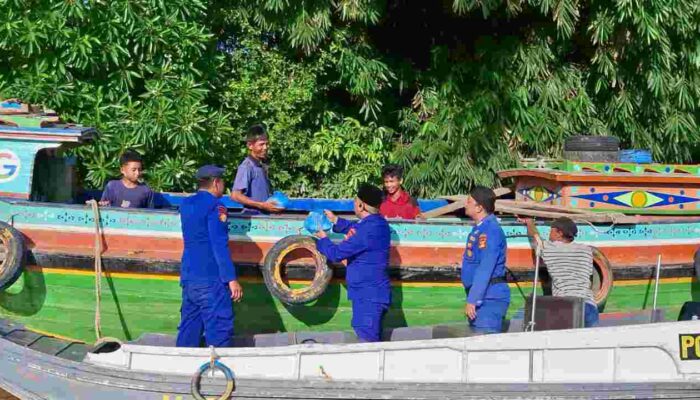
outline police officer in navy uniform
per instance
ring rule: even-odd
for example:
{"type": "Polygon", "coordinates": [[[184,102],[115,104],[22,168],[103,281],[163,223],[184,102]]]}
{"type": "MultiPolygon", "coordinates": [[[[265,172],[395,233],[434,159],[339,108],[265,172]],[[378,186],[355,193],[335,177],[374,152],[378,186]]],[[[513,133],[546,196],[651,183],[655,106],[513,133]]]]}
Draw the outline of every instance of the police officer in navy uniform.
{"type": "Polygon", "coordinates": [[[510,301],[510,291],[505,278],[506,248],[506,240],[505,235],[494,214],[496,198],[495,194],[491,189],[477,185],[472,190],[466,202],[465,211],[468,216],[475,221],[475,225],[469,234],[462,264],[461,278],[467,294],[465,313],[469,320],[470,326],[475,333],[497,333],[502,331],[503,323],[510,301]]]}
{"type": "Polygon", "coordinates": [[[229,253],[227,210],[220,199],[224,192],[223,168],[211,165],[200,167],[196,174],[199,187],[198,193],[184,199],[180,208],[181,223],[184,246],[180,281],[182,289],[181,321],[178,330],[177,347],[200,347],[203,338],[207,346],[224,347],[230,346],[234,330],[234,314],[231,300],[240,301],[243,295],[242,287],[237,280],[237,273],[229,253]]]}
{"type": "Polygon", "coordinates": [[[316,233],[318,250],[332,262],[337,262],[348,259],[346,276],[348,297],[352,304],[352,319],[351,324],[359,340],[365,342],[376,342],[381,340],[382,324],[383,318],[391,303],[391,286],[388,275],[388,270],[390,247],[390,229],[386,219],[378,212],[384,196],[382,190],[372,185],[364,184],[359,187],[357,196],[354,201],[354,212],[360,221],[352,222],[338,217],[329,211],[325,212],[330,221],[334,223],[333,232],[345,234],[345,239],[338,244],[334,244],[321,229],[316,233]]]}

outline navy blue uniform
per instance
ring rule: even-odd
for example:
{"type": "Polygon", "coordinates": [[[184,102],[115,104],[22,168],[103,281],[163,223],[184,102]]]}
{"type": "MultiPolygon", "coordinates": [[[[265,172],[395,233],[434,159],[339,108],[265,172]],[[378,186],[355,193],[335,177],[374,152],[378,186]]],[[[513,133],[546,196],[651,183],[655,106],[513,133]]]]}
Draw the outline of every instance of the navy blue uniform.
{"type": "Polygon", "coordinates": [[[510,289],[505,281],[506,241],[505,235],[495,216],[491,213],[472,229],[468,238],[462,264],[461,278],[465,288],[468,292],[467,303],[476,305],[476,319],[468,321],[475,332],[490,333],[501,332],[504,319],[510,302],[510,289]]]}
{"type": "Polygon", "coordinates": [[[199,347],[203,335],[207,346],[223,347],[230,346],[233,333],[234,316],[228,283],[237,279],[236,269],[231,260],[228,245],[228,225],[226,208],[220,200],[207,191],[201,191],[183,200],[180,211],[184,248],[182,259],[181,278],[182,294],[181,321],[178,328],[177,347],[199,347]]]}
{"type": "Polygon", "coordinates": [[[389,226],[385,218],[378,214],[372,214],[355,223],[338,218],[333,228],[333,232],[345,234],[347,239],[336,245],[327,237],[317,241],[317,249],[332,262],[337,262],[348,259],[346,278],[348,294],[348,298],[352,303],[353,314],[351,324],[356,334],[361,341],[374,342],[381,340],[382,320],[391,302],[391,286],[387,270],[389,262],[390,240],[390,231],[389,226]]]}

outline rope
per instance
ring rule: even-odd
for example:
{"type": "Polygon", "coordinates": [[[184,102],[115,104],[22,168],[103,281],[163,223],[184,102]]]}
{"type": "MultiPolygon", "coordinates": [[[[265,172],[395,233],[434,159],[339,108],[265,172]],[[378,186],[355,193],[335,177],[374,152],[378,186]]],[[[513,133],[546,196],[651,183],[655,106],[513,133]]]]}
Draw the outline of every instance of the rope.
{"type": "Polygon", "coordinates": [[[584,222],[590,226],[596,233],[601,234],[607,234],[614,229],[618,222],[615,216],[608,214],[604,214],[611,219],[611,225],[604,230],[600,230],[594,225],[589,221],[584,219],[574,219],[577,221],[584,222]]]}
{"type": "Polygon", "coordinates": [[[505,267],[506,273],[506,274],[510,274],[511,277],[516,286],[524,300],[528,299],[527,298],[519,284],[516,276],[509,268],[505,267]]]}
{"type": "Polygon", "coordinates": [[[96,296],[95,311],[94,324],[96,336],[98,340],[102,337],[101,332],[101,316],[100,312],[101,306],[101,288],[102,266],[102,260],[101,255],[103,251],[102,244],[102,233],[100,227],[100,215],[98,202],[95,200],[89,200],[87,203],[91,205],[93,213],[95,224],[94,258],[95,280],[95,298],[96,296]]]}

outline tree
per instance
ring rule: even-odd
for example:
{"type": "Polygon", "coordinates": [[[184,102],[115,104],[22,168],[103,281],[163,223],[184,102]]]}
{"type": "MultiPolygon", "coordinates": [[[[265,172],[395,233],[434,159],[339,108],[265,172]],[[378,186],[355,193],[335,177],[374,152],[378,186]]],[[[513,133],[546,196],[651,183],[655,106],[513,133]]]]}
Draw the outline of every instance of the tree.
{"type": "Polygon", "coordinates": [[[215,53],[215,40],[206,27],[206,3],[198,0],[84,1],[57,1],[1,0],[0,5],[0,47],[4,60],[0,67],[0,96],[20,98],[27,102],[40,103],[57,110],[64,119],[97,127],[104,135],[91,146],[80,148],[78,153],[85,169],[88,184],[99,186],[118,170],[117,162],[119,154],[127,148],[136,148],[146,155],[150,184],[159,189],[177,189],[190,185],[193,169],[198,161],[207,157],[207,151],[200,151],[209,134],[225,135],[230,129],[224,115],[208,107],[206,100],[221,58],[215,53]]]}
{"type": "Polygon", "coordinates": [[[358,0],[284,0],[228,1],[220,0],[58,1],[0,0],[0,50],[7,61],[0,65],[0,96],[43,102],[71,120],[98,127],[104,134],[94,145],[78,151],[88,182],[97,187],[116,170],[117,154],[132,146],[147,154],[150,184],[164,190],[192,190],[192,171],[199,163],[225,163],[230,178],[245,152],[242,136],[251,123],[265,122],[273,139],[272,178],[276,187],[296,196],[350,196],[359,181],[379,179],[380,165],[393,159],[407,167],[406,185],[417,195],[428,196],[465,192],[475,183],[496,185],[496,170],[516,166],[521,157],[559,156],[565,137],[579,133],[617,135],[625,146],[650,148],[658,161],[689,162],[697,151],[700,90],[700,4],[695,0],[457,0],[446,2],[358,0]]]}
{"type": "MultiPolygon", "coordinates": [[[[308,56],[332,47],[339,37],[349,39],[344,47],[359,60],[350,76],[362,77],[365,71],[370,78],[339,80],[347,92],[360,93],[358,82],[375,82],[363,91],[373,112],[364,117],[399,115],[398,121],[379,117],[379,121],[403,133],[396,138],[395,158],[408,167],[407,185],[423,196],[467,191],[473,183],[496,184],[496,170],[517,165],[521,156],[560,156],[564,138],[578,133],[611,134],[621,138],[625,146],[650,148],[657,159],[669,162],[689,162],[698,137],[697,123],[699,94],[698,69],[700,65],[699,4],[691,0],[607,1],[549,0],[453,0],[451,7],[443,2],[369,1],[302,1],[291,3],[280,0],[258,1],[256,19],[261,26],[281,32],[287,43],[308,56]],[[401,97],[406,91],[415,93],[411,101],[392,105],[388,99],[401,97]],[[391,73],[380,73],[369,65],[385,66],[391,73]],[[390,90],[392,84],[405,90],[398,92],[390,90]]],[[[348,68],[339,63],[340,72],[348,68]]]]}

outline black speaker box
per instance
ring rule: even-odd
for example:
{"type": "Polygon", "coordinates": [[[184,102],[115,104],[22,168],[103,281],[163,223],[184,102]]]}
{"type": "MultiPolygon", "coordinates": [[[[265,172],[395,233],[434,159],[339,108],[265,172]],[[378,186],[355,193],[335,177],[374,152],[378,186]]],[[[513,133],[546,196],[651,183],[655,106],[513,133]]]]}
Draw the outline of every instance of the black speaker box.
{"type": "Polygon", "coordinates": [[[684,321],[696,319],[700,319],[700,302],[689,301],[684,303],[679,314],[678,321],[684,321]]]}
{"type": "MultiPolygon", "coordinates": [[[[547,330],[572,329],[584,327],[585,300],[583,298],[573,297],[538,296],[536,299],[535,314],[535,321],[534,330],[538,331],[547,330]]],[[[532,295],[526,301],[524,320],[524,329],[527,330],[532,314],[532,295]]]]}

